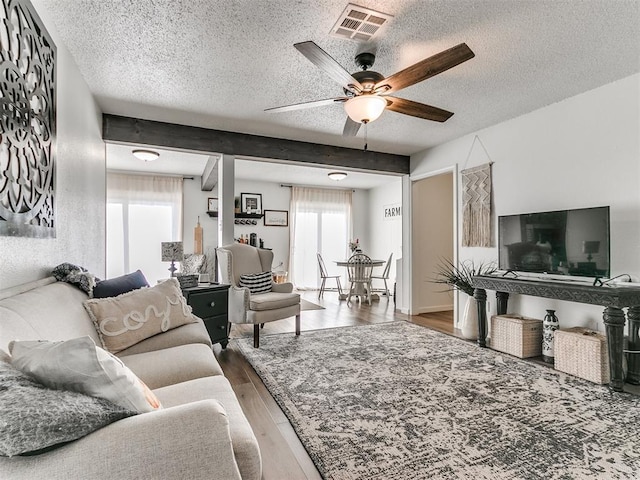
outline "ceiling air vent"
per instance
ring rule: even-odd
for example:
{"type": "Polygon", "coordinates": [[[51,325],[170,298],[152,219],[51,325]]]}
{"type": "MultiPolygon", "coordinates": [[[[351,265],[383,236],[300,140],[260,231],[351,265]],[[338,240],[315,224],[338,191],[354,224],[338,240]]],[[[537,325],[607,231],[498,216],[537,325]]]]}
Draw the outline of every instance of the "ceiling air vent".
{"type": "Polygon", "coordinates": [[[331,30],[331,35],[335,37],[350,39],[355,41],[364,42],[368,42],[374,39],[379,34],[382,29],[394,16],[379,12],[349,3],[331,30]]]}

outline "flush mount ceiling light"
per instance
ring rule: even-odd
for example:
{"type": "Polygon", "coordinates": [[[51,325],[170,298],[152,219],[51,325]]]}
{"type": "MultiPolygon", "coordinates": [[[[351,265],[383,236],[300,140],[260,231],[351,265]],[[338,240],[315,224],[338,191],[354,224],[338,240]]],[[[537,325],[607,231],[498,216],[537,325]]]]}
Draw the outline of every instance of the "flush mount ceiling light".
{"type": "Polygon", "coordinates": [[[328,173],[328,177],[333,180],[336,181],[338,181],[342,180],[347,177],[347,173],[343,172],[341,172],[335,171],[337,172],[332,172],[328,173]]]}
{"type": "Polygon", "coordinates": [[[134,149],[136,150],[132,150],[132,154],[137,158],[146,162],[153,161],[157,159],[160,155],[158,152],[150,150],[140,149],[134,149]]]}
{"type": "Polygon", "coordinates": [[[354,122],[361,123],[369,123],[378,119],[383,112],[387,105],[387,101],[383,98],[376,95],[364,94],[352,98],[345,102],[344,107],[347,114],[354,122]]]}

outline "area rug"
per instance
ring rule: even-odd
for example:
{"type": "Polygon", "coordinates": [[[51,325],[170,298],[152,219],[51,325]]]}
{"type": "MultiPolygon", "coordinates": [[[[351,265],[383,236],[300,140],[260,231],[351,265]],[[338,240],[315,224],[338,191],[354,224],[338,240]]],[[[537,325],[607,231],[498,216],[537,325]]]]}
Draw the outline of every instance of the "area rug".
{"type": "Polygon", "coordinates": [[[324,478],[344,480],[385,479],[471,479],[475,480],[524,479],[640,479],[640,397],[622,393],[610,393],[607,388],[556,371],[551,368],[479,347],[472,343],[404,322],[386,324],[339,328],[304,332],[301,336],[273,335],[257,350],[252,347],[251,339],[238,339],[237,344],[289,419],[301,441],[324,478]]]}
{"type": "Polygon", "coordinates": [[[318,310],[322,310],[325,308],[321,306],[307,300],[301,298],[300,300],[301,304],[301,311],[318,310]]]}

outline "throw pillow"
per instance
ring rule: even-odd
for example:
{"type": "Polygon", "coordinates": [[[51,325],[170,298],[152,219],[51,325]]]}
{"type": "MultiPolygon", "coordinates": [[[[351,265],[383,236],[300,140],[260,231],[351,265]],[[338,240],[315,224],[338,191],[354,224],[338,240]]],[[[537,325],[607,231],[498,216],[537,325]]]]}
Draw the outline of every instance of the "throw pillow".
{"type": "Polygon", "coordinates": [[[191,311],[191,307],[187,305],[176,278],[170,278],[150,288],[139,289],[114,297],[98,299],[90,299],[84,302],[84,306],[92,319],[99,334],[103,348],[115,354],[147,338],[185,324],[197,322],[191,311]]]}
{"type": "Polygon", "coordinates": [[[268,271],[256,274],[247,274],[241,275],[239,283],[241,287],[245,287],[249,289],[252,294],[257,294],[270,292],[272,288],[272,273],[268,271]]]}
{"type": "Polygon", "coordinates": [[[38,383],[33,379],[6,362],[0,362],[0,455],[7,456],[42,453],[56,446],[82,437],[100,428],[123,418],[135,415],[134,412],[103,399],[89,396],[75,392],[59,390],[51,390],[38,383]]]}
{"type": "Polygon", "coordinates": [[[93,298],[102,298],[113,297],[138,289],[150,286],[140,269],[135,272],[110,279],[99,281],[93,289],[93,298]]]}
{"type": "Polygon", "coordinates": [[[76,286],[87,293],[91,298],[93,289],[99,280],[95,275],[89,272],[83,267],[78,266],[68,263],[64,263],[57,266],[53,269],[52,274],[56,280],[66,282],[76,286]]]}
{"type": "Polygon", "coordinates": [[[160,402],[145,384],[119,359],[96,345],[89,336],[59,342],[41,341],[14,341],[10,343],[13,366],[29,375],[48,388],[73,391],[105,399],[128,410],[143,413],[152,411],[161,407],[160,402]]]}

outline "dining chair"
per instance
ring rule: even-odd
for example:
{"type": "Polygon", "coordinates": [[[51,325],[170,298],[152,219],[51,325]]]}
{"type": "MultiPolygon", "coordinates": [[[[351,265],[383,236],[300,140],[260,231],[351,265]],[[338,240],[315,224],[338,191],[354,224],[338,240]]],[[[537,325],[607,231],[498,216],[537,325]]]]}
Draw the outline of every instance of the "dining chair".
{"type": "Polygon", "coordinates": [[[369,306],[371,303],[371,278],[373,267],[371,258],[365,254],[357,253],[350,257],[347,263],[347,270],[350,283],[350,288],[346,303],[349,304],[352,296],[357,296],[362,302],[362,297],[366,295],[369,306]]]}
{"type": "Polygon", "coordinates": [[[342,292],[340,280],[340,275],[329,275],[322,257],[320,253],[317,253],[317,257],[320,273],[321,280],[321,284],[320,289],[318,294],[318,298],[322,297],[325,290],[326,280],[329,279],[334,278],[336,279],[338,292],[340,293],[342,292]]]}
{"type": "Polygon", "coordinates": [[[387,297],[388,300],[390,296],[390,290],[389,292],[387,281],[389,278],[390,268],[393,255],[393,251],[389,257],[387,261],[384,269],[381,275],[371,275],[372,282],[375,279],[384,280],[384,290],[380,289],[376,290],[384,293],[387,297]]]}

